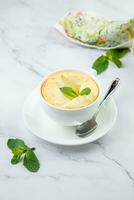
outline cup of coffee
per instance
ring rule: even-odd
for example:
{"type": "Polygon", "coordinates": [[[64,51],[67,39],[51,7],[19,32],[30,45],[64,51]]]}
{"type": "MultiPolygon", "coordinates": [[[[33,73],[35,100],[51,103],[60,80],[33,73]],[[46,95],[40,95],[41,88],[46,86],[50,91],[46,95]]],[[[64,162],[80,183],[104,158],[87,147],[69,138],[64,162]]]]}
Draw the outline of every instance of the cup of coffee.
{"type": "Polygon", "coordinates": [[[41,104],[44,111],[51,119],[60,124],[66,126],[74,126],[79,125],[88,120],[93,116],[97,109],[99,105],[101,94],[101,87],[99,81],[92,75],[86,72],[81,71],[77,70],[61,70],[63,71],[58,71],[51,74],[44,78],[39,87],[40,99],[41,104]]]}

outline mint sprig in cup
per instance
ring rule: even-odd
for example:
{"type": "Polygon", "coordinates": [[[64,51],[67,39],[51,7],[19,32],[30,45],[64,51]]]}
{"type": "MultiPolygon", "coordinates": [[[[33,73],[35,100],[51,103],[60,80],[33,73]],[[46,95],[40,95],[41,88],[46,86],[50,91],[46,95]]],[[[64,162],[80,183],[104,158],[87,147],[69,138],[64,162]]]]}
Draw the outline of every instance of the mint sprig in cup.
{"type": "Polygon", "coordinates": [[[75,98],[79,96],[89,95],[91,93],[91,89],[88,87],[85,88],[78,92],[78,93],[75,91],[70,87],[64,86],[65,87],[61,87],[60,90],[63,94],[69,98],[75,98]]]}

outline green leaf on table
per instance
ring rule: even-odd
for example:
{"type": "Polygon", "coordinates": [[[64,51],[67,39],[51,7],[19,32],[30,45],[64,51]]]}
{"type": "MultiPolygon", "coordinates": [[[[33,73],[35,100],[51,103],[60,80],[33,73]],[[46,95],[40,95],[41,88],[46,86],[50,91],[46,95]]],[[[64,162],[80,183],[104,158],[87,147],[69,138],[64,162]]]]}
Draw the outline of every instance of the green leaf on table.
{"type": "Polygon", "coordinates": [[[121,58],[129,51],[126,49],[110,49],[112,50],[108,50],[106,53],[106,55],[110,61],[114,63],[118,68],[120,68],[124,65],[123,64],[120,60],[120,58],[121,58]]]}
{"type": "Polygon", "coordinates": [[[24,140],[18,139],[9,139],[7,143],[7,146],[11,149],[14,154],[16,150],[17,151],[22,150],[22,151],[27,149],[27,147],[23,141],[24,140]]]}
{"type": "Polygon", "coordinates": [[[121,62],[118,58],[114,57],[110,60],[119,68],[123,67],[123,65],[122,60],[121,62]]]}
{"type": "Polygon", "coordinates": [[[36,156],[34,152],[30,149],[28,150],[27,151],[24,157],[23,164],[29,171],[33,172],[37,172],[39,170],[40,166],[39,161],[36,156]]]}
{"type": "Polygon", "coordinates": [[[126,48],[127,49],[111,49],[106,52],[106,55],[109,59],[111,57],[115,57],[119,59],[125,56],[130,50],[126,48]]]}
{"type": "Polygon", "coordinates": [[[11,164],[15,165],[15,164],[19,163],[23,158],[23,164],[29,171],[33,172],[37,172],[39,169],[40,165],[38,160],[34,152],[32,151],[36,149],[34,148],[30,148],[26,145],[25,144],[23,140],[19,139],[10,139],[7,141],[7,145],[12,152],[13,154],[13,156],[11,160],[11,164]]]}
{"type": "Polygon", "coordinates": [[[73,98],[77,97],[79,95],[70,87],[61,87],[60,90],[63,94],[73,98]]]}
{"type": "Polygon", "coordinates": [[[17,154],[19,155],[14,155],[11,160],[12,165],[13,164],[16,164],[20,162],[22,154],[17,154]]]}
{"type": "Polygon", "coordinates": [[[81,95],[81,96],[90,94],[91,90],[89,87],[88,87],[84,88],[84,89],[80,91],[79,95],[81,95]]]}
{"type": "Polygon", "coordinates": [[[93,64],[92,68],[96,70],[97,74],[100,74],[105,71],[108,67],[109,62],[107,56],[101,55],[103,56],[101,56],[95,60],[95,62],[93,64]]]}
{"type": "Polygon", "coordinates": [[[93,64],[92,68],[96,70],[97,72],[97,74],[99,74],[103,72],[108,68],[109,62],[110,61],[112,62],[119,68],[123,67],[123,64],[121,60],[120,59],[126,55],[130,50],[126,48],[124,49],[111,49],[106,52],[106,55],[103,55],[96,59],[96,60],[93,64]]]}

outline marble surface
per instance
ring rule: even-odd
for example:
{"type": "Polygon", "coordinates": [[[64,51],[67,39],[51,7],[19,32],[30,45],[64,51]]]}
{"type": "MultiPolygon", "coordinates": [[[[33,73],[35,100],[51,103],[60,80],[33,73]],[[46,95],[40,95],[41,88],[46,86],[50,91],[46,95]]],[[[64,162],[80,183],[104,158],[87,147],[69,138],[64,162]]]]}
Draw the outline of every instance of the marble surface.
{"type": "Polygon", "coordinates": [[[133,124],[134,114],[134,105],[133,107],[134,97],[133,89],[134,81],[134,59],[131,53],[123,59],[124,65],[124,69],[118,69],[111,64],[107,72],[98,77],[104,87],[105,88],[110,81],[117,76],[121,78],[121,86],[115,97],[118,108],[118,118],[115,125],[108,135],[97,141],[88,145],[73,147],[56,146],[43,141],[31,134],[24,126],[22,119],[22,112],[23,104],[28,95],[39,83],[44,75],[54,70],[68,68],[83,69],[94,73],[91,69],[91,65],[96,57],[103,53],[102,51],[80,47],[69,42],[54,30],[53,26],[57,20],[68,11],[78,9],[95,11],[109,18],[124,19],[134,17],[133,12],[134,0],[127,0],[126,3],[121,0],[59,0],[0,0],[0,153],[0,200],[15,200],[32,199],[30,200],[44,199],[51,200],[55,199],[60,200],[76,199],[93,200],[119,200],[134,199],[134,128],[133,124]],[[31,174],[20,164],[13,166],[10,164],[11,154],[6,145],[7,140],[11,137],[16,137],[24,139],[27,144],[36,147],[36,152],[41,163],[41,167],[39,172],[35,174],[31,174]]]}

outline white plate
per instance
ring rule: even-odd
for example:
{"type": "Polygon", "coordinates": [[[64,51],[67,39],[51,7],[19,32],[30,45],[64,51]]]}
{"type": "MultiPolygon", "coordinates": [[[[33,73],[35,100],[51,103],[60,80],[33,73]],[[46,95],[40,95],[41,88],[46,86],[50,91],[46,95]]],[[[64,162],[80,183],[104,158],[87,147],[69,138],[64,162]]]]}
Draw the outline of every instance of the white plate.
{"type": "Polygon", "coordinates": [[[40,102],[39,95],[37,90],[36,88],[29,96],[24,105],[23,114],[23,116],[24,122],[27,128],[35,135],[43,139],[48,142],[61,145],[80,145],[92,142],[100,138],[106,134],[112,127],[114,124],[116,120],[117,114],[117,110],[116,105],[114,99],[112,99],[105,105],[103,107],[99,113],[97,118],[98,126],[94,133],[84,138],[79,138],[79,137],[75,135],[75,127],[69,127],[61,126],[50,119],[44,112],[41,107],[40,102]]]}
{"type": "MultiPolygon", "coordinates": [[[[118,45],[114,47],[102,47],[94,45],[86,44],[82,42],[72,38],[67,35],[64,29],[61,25],[60,26],[59,20],[54,26],[55,29],[59,31],[62,35],[72,42],[82,46],[93,48],[104,50],[114,49],[123,48],[130,48],[132,47],[133,39],[130,40],[125,42],[125,43],[118,45]]],[[[92,16],[96,16],[101,18],[105,18],[99,15],[94,12],[90,12],[90,13],[92,16]]],[[[70,12],[67,12],[61,19],[67,18],[65,17],[68,16],[70,12]]]]}

